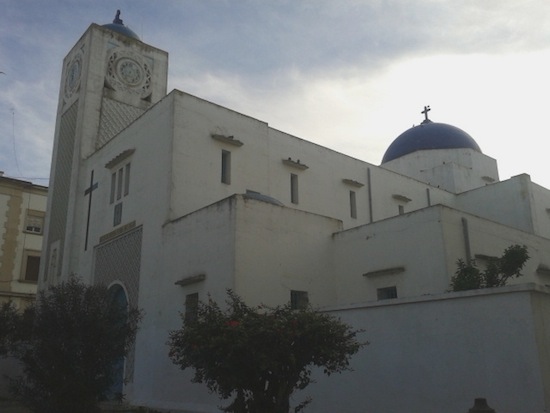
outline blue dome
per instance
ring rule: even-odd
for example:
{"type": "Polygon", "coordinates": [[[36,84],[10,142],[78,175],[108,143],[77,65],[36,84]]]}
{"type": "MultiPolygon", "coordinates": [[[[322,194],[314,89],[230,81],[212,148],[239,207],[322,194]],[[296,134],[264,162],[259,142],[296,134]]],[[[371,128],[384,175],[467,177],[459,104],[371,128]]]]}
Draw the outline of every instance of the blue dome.
{"type": "Polygon", "coordinates": [[[102,26],[111,30],[117,32],[126,36],[132,38],[139,40],[140,40],[139,36],[133,31],[124,25],[122,19],[120,19],[120,10],[117,10],[117,13],[115,18],[112,23],[106,24],[102,26]]]}
{"type": "Polygon", "coordinates": [[[130,29],[122,24],[110,23],[111,24],[106,24],[102,26],[111,30],[122,34],[128,37],[134,38],[135,39],[140,40],[139,36],[134,32],[130,29]]]}
{"type": "Polygon", "coordinates": [[[382,160],[382,164],[403,156],[421,150],[442,149],[469,148],[481,153],[480,148],[473,138],[468,134],[462,130],[454,126],[442,123],[437,123],[427,120],[421,124],[411,128],[404,132],[395,139],[386,151],[382,160]]]}

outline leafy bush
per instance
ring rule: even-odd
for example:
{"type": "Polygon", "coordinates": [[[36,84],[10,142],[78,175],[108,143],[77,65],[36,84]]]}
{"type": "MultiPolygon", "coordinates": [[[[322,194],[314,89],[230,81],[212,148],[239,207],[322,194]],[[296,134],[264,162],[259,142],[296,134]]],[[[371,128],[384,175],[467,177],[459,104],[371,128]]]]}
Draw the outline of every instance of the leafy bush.
{"type": "Polygon", "coordinates": [[[98,403],[113,383],[115,363],[126,354],[135,336],[141,313],[135,309],[128,309],[117,302],[106,287],[97,285],[89,286],[72,277],[68,282],[53,286],[39,293],[36,302],[22,314],[15,315],[6,307],[5,312],[8,325],[14,325],[20,333],[9,333],[8,352],[21,362],[24,376],[11,380],[11,388],[16,398],[38,413],[85,413],[98,411],[98,403]]]}
{"type": "MultiPolygon", "coordinates": [[[[195,371],[193,382],[206,384],[210,391],[217,393],[223,400],[235,396],[232,403],[222,410],[226,412],[243,413],[288,413],[290,408],[290,396],[296,390],[302,390],[312,382],[311,375],[313,366],[323,367],[325,375],[349,369],[349,360],[363,345],[356,340],[357,333],[338,319],[311,309],[293,310],[289,305],[270,308],[262,306],[250,307],[229,290],[228,308],[223,311],[212,299],[206,304],[200,302],[196,318],[184,322],[181,329],[171,332],[169,342],[170,349],[169,354],[173,362],[182,369],[192,367],[195,371]]],[[[295,412],[304,408],[308,400],[295,407],[295,412]]]]}
{"type": "Polygon", "coordinates": [[[14,335],[16,331],[16,321],[18,318],[17,312],[12,302],[8,302],[6,303],[2,303],[0,307],[0,356],[6,356],[12,347],[12,342],[14,335]]]}
{"type": "Polygon", "coordinates": [[[512,245],[505,250],[502,257],[493,259],[489,261],[487,268],[483,271],[476,266],[474,262],[467,263],[462,260],[457,260],[457,270],[451,281],[451,287],[452,291],[461,291],[465,290],[496,287],[505,285],[509,279],[513,277],[517,278],[521,276],[521,271],[529,257],[526,246],[512,245]]]}

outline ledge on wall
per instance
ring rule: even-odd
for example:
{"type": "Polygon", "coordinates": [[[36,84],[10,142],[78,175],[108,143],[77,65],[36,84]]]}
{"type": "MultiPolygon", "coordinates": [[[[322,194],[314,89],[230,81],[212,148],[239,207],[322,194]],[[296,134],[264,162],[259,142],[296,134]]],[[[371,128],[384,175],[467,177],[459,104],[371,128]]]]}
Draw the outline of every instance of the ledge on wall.
{"type": "Polygon", "coordinates": [[[239,140],[234,138],[234,136],[227,136],[219,134],[211,134],[211,137],[216,140],[236,146],[240,146],[239,147],[243,145],[243,142],[239,140]]]}
{"type": "Polygon", "coordinates": [[[350,179],[345,178],[341,180],[346,184],[359,188],[364,186],[364,184],[358,181],[351,179],[350,179]]]}
{"type": "Polygon", "coordinates": [[[282,161],[285,165],[289,166],[302,170],[308,169],[309,167],[305,164],[301,163],[299,159],[295,161],[293,160],[290,157],[286,159],[282,159],[282,161]]]}
{"type": "Polygon", "coordinates": [[[193,284],[204,281],[206,277],[206,274],[202,273],[197,275],[186,277],[180,280],[175,282],[175,285],[184,286],[190,285],[193,284]]]}
{"type": "Polygon", "coordinates": [[[366,273],[363,274],[363,276],[368,277],[374,277],[378,276],[391,275],[401,273],[405,271],[405,267],[401,266],[397,266],[399,267],[394,267],[385,269],[370,271],[366,273]]]}

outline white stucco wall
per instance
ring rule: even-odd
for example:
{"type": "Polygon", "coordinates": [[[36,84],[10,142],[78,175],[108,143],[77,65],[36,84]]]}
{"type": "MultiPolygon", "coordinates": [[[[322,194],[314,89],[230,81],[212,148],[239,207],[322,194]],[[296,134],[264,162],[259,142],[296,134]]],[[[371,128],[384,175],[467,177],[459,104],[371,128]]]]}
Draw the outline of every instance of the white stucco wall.
{"type": "Polygon", "coordinates": [[[338,304],[373,301],[377,300],[377,288],[396,286],[398,297],[427,294],[441,291],[448,283],[438,278],[445,273],[444,248],[445,248],[442,231],[438,221],[440,208],[427,208],[413,213],[348,230],[335,235],[335,269],[337,280],[338,304]],[[384,275],[363,276],[365,274],[390,269],[403,267],[405,271],[384,275]]]}
{"type": "Polygon", "coordinates": [[[419,180],[429,184],[434,187],[439,187],[453,193],[459,193],[479,187],[483,187],[488,183],[495,182],[499,180],[496,160],[472,149],[462,148],[460,149],[444,149],[420,150],[395,159],[382,165],[382,167],[419,180]]]}
{"type": "MultiPolygon", "coordinates": [[[[293,399],[297,403],[310,395],[313,401],[308,410],[318,413],[396,412],[419,411],[430,413],[438,413],[442,411],[465,412],[473,405],[474,398],[484,397],[498,413],[514,413],[520,411],[535,413],[544,413],[548,405],[549,354],[548,349],[550,334],[546,327],[549,322],[550,290],[532,285],[524,284],[496,289],[444,294],[412,299],[401,299],[358,306],[347,306],[330,309],[329,313],[363,331],[357,338],[370,343],[352,358],[352,371],[326,376],[319,371],[314,372],[315,382],[304,391],[296,393],[293,399]]],[[[204,386],[189,383],[190,374],[180,371],[161,360],[157,371],[148,371],[148,384],[131,398],[132,402],[158,408],[197,413],[219,412],[218,406],[226,403],[207,393],[204,386]]],[[[147,351],[154,352],[159,348],[149,347],[147,351]]]]}
{"type": "Polygon", "coordinates": [[[200,301],[207,301],[210,296],[218,302],[224,303],[226,289],[234,286],[235,216],[233,200],[229,199],[185,216],[175,221],[168,222],[163,226],[161,237],[155,247],[158,253],[158,260],[151,262],[149,257],[144,256],[142,263],[144,269],[140,287],[140,307],[144,309],[146,314],[143,320],[137,337],[134,382],[126,388],[129,400],[133,403],[165,408],[186,408],[195,411],[206,412],[217,411],[208,392],[204,386],[190,384],[191,371],[181,372],[169,359],[167,342],[170,331],[181,327],[180,313],[184,313],[186,294],[198,293],[200,301]],[[206,275],[204,281],[184,286],[176,285],[175,282],[200,274],[206,275]],[[182,398],[182,390],[186,394],[182,398]]]}
{"type": "Polygon", "coordinates": [[[297,402],[309,393],[314,399],[308,409],[316,413],[399,412],[467,412],[476,397],[485,397],[497,413],[513,413],[517,412],[544,413],[549,405],[544,398],[548,367],[548,349],[540,347],[542,334],[548,341],[548,332],[542,324],[548,321],[548,313],[533,318],[533,303],[546,308],[550,300],[549,291],[535,292],[532,286],[516,286],[492,290],[458,293],[450,293],[432,297],[337,310],[330,312],[356,328],[366,330],[358,336],[371,343],[353,358],[351,366],[354,371],[328,377],[318,374],[317,382],[296,398],[297,402]]]}
{"type": "Polygon", "coordinates": [[[334,266],[333,253],[334,243],[331,235],[342,228],[342,223],[338,220],[275,205],[245,197],[237,197],[236,245],[235,290],[247,303],[254,304],[279,305],[290,302],[290,290],[307,291],[310,302],[316,306],[324,306],[335,302],[337,277],[334,266]]]}
{"type": "Polygon", "coordinates": [[[169,210],[169,195],[171,187],[170,151],[171,143],[168,125],[170,125],[172,112],[162,101],[152,117],[152,112],[148,112],[134,122],[132,128],[128,128],[89,158],[81,162],[81,171],[74,200],[75,212],[71,237],[68,242],[70,265],[66,270],[68,274],[77,274],[84,279],[91,282],[93,267],[93,254],[94,246],[99,245],[101,237],[128,223],[135,222],[136,226],[143,225],[147,235],[144,239],[143,249],[149,251],[151,263],[158,259],[161,225],[168,220],[169,210]],[[111,174],[131,162],[129,193],[120,200],[110,204],[111,184],[111,174]],[[92,170],[97,188],[93,191],[90,212],[90,221],[87,251],[85,245],[89,198],[84,192],[90,185],[90,178],[92,170]],[[109,162],[127,150],[135,150],[130,156],[111,168],[105,167],[109,162]],[[114,208],[119,202],[123,203],[121,224],[114,226],[114,208]]]}
{"type": "Polygon", "coordinates": [[[346,304],[373,301],[377,300],[377,288],[396,286],[398,297],[410,297],[442,293],[450,289],[450,281],[456,270],[458,259],[467,260],[467,241],[472,260],[479,256],[500,257],[508,247],[515,244],[526,245],[530,257],[522,271],[523,277],[509,280],[509,284],[536,282],[543,285],[548,283],[547,276],[536,273],[541,263],[547,266],[550,261],[550,240],[441,205],[437,205],[389,219],[343,231],[334,235],[334,253],[335,285],[338,291],[337,304],[346,304]],[[465,222],[469,236],[465,236],[465,222]],[[382,272],[388,269],[390,273],[382,272]]]}
{"type": "Polygon", "coordinates": [[[531,205],[535,231],[534,232],[538,235],[550,238],[550,190],[535,183],[531,183],[531,197],[532,201],[531,205]]]}
{"type": "Polygon", "coordinates": [[[504,223],[509,226],[529,232],[549,237],[550,234],[541,233],[534,225],[531,207],[532,200],[530,192],[532,186],[528,175],[523,174],[511,178],[507,180],[469,191],[461,194],[457,196],[455,204],[456,208],[488,219],[494,221],[504,223]]]}
{"type": "Polygon", "coordinates": [[[353,227],[375,220],[384,219],[398,214],[400,204],[407,212],[438,203],[451,203],[454,195],[435,187],[430,187],[424,183],[350,157],[271,128],[265,122],[257,120],[179,91],[173,91],[165,100],[173,101],[174,124],[160,129],[159,133],[174,133],[171,163],[173,167],[173,190],[171,204],[171,220],[231,195],[252,190],[273,197],[289,207],[342,220],[345,228],[353,227]],[[229,151],[231,155],[231,183],[227,184],[221,182],[221,150],[229,151]],[[290,198],[290,174],[298,175],[299,203],[293,204],[290,198]],[[234,140],[242,142],[242,147],[212,139],[211,134],[232,136],[234,140]],[[350,191],[356,192],[357,218],[352,218],[350,212],[350,191]],[[288,158],[306,165],[306,169],[295,168],[282,162],[288,158]],[[406,197],[405,201],[398,200],[395,196],[406,197]]]}

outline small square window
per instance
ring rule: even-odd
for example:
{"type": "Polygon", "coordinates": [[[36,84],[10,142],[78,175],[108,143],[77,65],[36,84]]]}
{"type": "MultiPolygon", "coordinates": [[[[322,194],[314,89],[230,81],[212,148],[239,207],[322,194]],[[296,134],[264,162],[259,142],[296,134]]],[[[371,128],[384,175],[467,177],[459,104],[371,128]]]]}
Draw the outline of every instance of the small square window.
{"type": "Polygon", "coordinates": [[[304,291],[301,291],[291,290],[291,295],[290,299],[291,309],[304,309],[308,307],[309,303],[308,292],[304,291]]]}
{"type": "Polygon", "coordinates": [[[377,299],[379,300],[392,299],[397,298],[397,291],[396,286],[393,286],[389,287],[381,288],[377,289],[377,299]]]}

